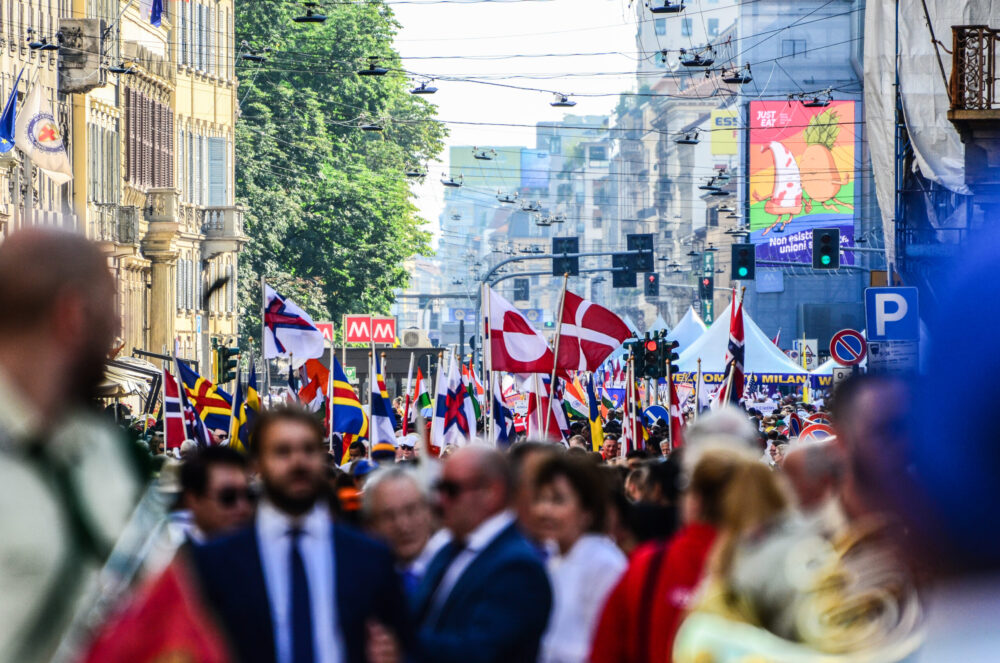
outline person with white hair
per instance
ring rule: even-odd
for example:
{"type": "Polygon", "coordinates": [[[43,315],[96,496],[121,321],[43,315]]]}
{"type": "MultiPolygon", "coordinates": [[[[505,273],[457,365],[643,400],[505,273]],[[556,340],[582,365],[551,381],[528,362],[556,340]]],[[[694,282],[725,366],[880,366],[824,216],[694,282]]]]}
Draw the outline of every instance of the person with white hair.
{"type": "Polygon", "coordinates": [[[381,539],[390,547],[396,559],[406,592],[412,595],[432,558],[450,539],[446,530],[440,530],[433,513],[429,494],[412,470],[404,466],[398,466],[376,471],[366,485],[362,500],[362,513],[369,532],[381,539]]]}

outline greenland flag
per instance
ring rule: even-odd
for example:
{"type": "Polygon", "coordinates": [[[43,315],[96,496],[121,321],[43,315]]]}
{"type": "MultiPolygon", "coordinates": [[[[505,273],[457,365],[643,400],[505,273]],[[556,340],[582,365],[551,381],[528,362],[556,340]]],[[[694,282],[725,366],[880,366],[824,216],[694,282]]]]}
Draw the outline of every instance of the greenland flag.
{"type": "Polygon", "coordinates": [[[622,320],[612,312],[567,290],[564,297],[559,346],[558,370],[596,371],[612,352],[619,348],[625,340],[632,336],[632,332],[622,320]]]}
{"type": "Polygon", "coordinates": [[[537,331],[511,303],[486,286],[489,306],[487,324],[490,340],[492,369],[514,373],[552,373],[554,356],[544,336],[537,331]]]}

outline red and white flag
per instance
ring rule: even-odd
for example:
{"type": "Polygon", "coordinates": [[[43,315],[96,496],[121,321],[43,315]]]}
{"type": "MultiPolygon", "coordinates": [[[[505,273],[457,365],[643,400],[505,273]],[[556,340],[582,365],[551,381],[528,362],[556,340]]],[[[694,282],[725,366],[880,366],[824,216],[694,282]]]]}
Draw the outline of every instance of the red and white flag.
{"type": "Polygon", "coordinates": [[[301,404],[312,412],[319,412],[325,410],[327,385],[329,381],[329,370],[317,359],[310,359],[299,369],[302,386],[298,391],[298,398],[301,404]]]}
{"type": "Polygon", "coordinates": [[[179,386],[176,380],[167,369],[163,369],[163,415],[165,450],[179,448],[186,438],[184,415],[179,386]]]}
{"type": "Polygon", "coordinates": [[[513,305],[486,286],[488,297],[488,315],[487,324],[491,353],[490,359],[493,370],[515,373],[551,373],[555,357],[544,336],[532,327],[522,314],[513,305]]]}
{"type": "Polygon", "coordinates": [[[526,416],[528,437],[537,440],[547,439],[556,442],[565,441],[565,433],[569,429],[558,387],[554,396],[550,398],[550,376],[525,375],[520,377],[522,392],[528,396],[528,407],[526,416]],[[546,426],[545,418],[548,411],[548,421],[546,426]]]}
{"type": "Polygon", "coordinates": [[[670,391],[670,436],[672,449],[683,445],[683,429],[685,421],[683,414],[683,406],[677,392],[676,386],[673,381],[672,375],[667,374],[668,388],[670,391]]]}
{"type": "Polygon", "coordinates": [[[560,328],[558,370],[595,371],[632,333],[623,321],[612,312],[567,290],[565,293],[560,328]]]}

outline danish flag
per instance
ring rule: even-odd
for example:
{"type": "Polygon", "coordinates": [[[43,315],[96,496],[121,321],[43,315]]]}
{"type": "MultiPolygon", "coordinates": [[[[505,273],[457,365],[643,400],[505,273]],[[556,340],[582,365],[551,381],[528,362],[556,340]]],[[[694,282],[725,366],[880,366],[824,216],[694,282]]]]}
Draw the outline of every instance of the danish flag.
{"type": "Polygon", "coordinates": [[[619,317],[609,310],[566,290],[564,299],[560,329],[558,370],[595,371],[613,351],[633,334],[619,317]]]}

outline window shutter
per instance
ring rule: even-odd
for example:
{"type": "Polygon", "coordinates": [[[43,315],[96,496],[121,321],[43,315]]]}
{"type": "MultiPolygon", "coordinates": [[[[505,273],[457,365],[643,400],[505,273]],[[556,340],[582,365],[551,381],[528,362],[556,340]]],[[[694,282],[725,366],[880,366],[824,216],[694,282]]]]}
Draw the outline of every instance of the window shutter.
{"type": "Polygon", "coordinates": [[[175,178],[176,186],[182,189],[182,194],[181,198],[183,201],[184,175],[184,152],[185,138],[183,129],[177,128],[177,143],[175,148],[176,152],[176,167],[175,178]]]}
{"type": "Polygon", "coordinates": [[[223,206],[227,204],[226,187],[226,154],[227,144],[224,138],[213,137],[208,139],[208,206],[223,206]]]}
{"type": "Polygon", "coordinates": [[[213,28],[215,23],[215,12],[212,6],[205,7],[206,23],[206,35],[207,59],[206,70],[213,75],[216,71],[216,39],[213,28]]]}
{"type": "Polygon", "coordinates": [[[208,169],[208,138],[204,136],[200,136],[200,143],[199,158],[200,164],[201,178],[199,196],[199,201],[201,205],[208,205],[209,174],[208,169]]]}
{"type": "Polygon", "coordinates": [[[187,155],[187,163],[188,167],[187,174],[187,183],[186,198],[187,202],[192,203],[196,202],[195,197],[195,179],[194,156],[194,142],[195,138],[194,133],[188,132],[187,155]]]}

